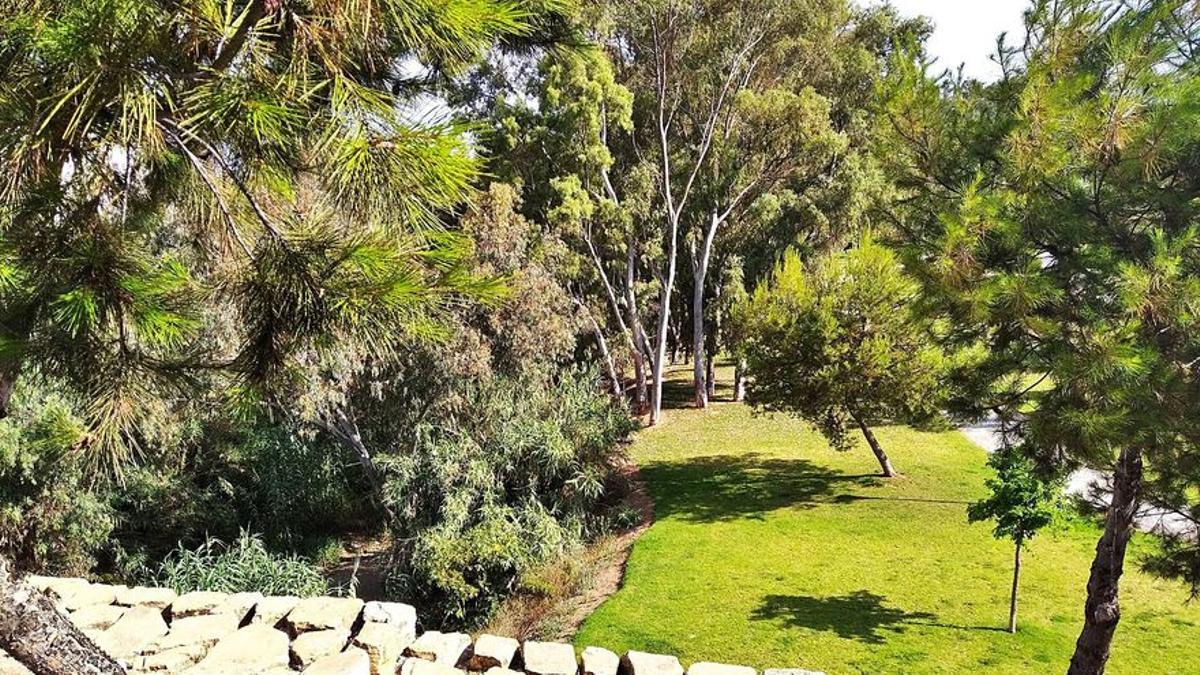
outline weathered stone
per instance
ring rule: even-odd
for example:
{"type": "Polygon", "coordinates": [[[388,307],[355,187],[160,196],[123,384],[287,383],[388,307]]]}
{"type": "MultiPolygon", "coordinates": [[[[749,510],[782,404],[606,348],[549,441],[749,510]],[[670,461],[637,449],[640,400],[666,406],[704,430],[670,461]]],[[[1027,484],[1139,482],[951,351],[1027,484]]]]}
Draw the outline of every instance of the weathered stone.
{"type": "Polygon", "coordinates": [[[112,626],[129,608],[112,605],[91,605],[77,610],[70,615],[71,622],[81,629],[87,628],[104,630],[112,626]]]}
{"type": "Polygon", "coordinates": [[[308,675],[367,675],[371,672],[369,656],[362,650],[351,646],[346,651],[326,656],[316,661],[306,668],[302,672],[308,675]]]}
{"type": "Polygon", "coordinates": [[[569,644],[546,642],[526,641],[521,648],[524,671],[532,675],[575,675],[578,669],[578,663],[573,646],[569,644]]]}
{"type": "MultiPolygon", "coordinates": [[[[74,577],[63,577],[59,578],[45,577],[37,577],[42,590],[60,598],[71,589],[85,586],[89,583],[86,579],[74,577]]],[[[27,576],[27,580],[31,578],[27,576]]]]}
{"type": "Polygon", "coordinates": [[[222,639],[238,630],[239,624],[235,616],[227,614],[223,615],[198,615],[176,619],[171,622],[169,632],[146,647],[146,653],[159,652],[197,643],[206,649],[214,645],[222,639]]]}
{"type": "Polygon", "coordinates": [[[413,641],[412,633],[405,625],[386,623],[366,622],[352,640],[352,644],[364,650],[370,656],[371,675],[393,675],[398,662],[405,650],[413,641]]]}
{"type": "Polygon", "coordinates": [[[33,675],[35,674],[6,652],[0,651],[0,675],[33,675]]]}
{"type": "Polygon", "coordinates": [[[616,653],[600,647],[590,646],[584,649],[582,653],[582,665],[583,675],[616,675],[620,664],[620,660],[616,653]]]}
{"type": "Polygon", "coordinates": [[[301,599],[295,596],[266,596],[256,604],[251,623],[259,623],[274,626],[280,622],[296,605],[301,599]]]}
{"type": "Polygon", "coordinates": [[[312,664],[322,657],[341,652],[346,645],[349,638],[349,631],[345,629],[327,629],[329,630],[311,631],[300,634],[291,642],[291,662],[293,666],[304,668],[312,664]]]}
{"type": "Polygon", "coordinates": [[[446,664],[428,660],[417,657],[412,657],[404,660],[400,670],[400,675],[465,675],[465,671],[446,664]]]}
{"type": "Polygon", "coordinates": [[[471,642],[470,636],[463,633],[444,633],[437,631],[427,631],[418,638],[405,650],[404,654],[450,666],[457,666],[471,642]]]}
{"type": "Polygon", "coordinates": [[[757,671],[750,667],[709,662],[698,662],[691,665],[687,671],[687,675],[757,675],[757,671]]]}
{"type": "Polygon", "coordinates": [[[142,606],[128,609],[112,626],[102,632],[97,638],[98,646],[118,658],[128,658],[137,654],[147,645],[168,632],[168,627],[162,616],[161,611],[155,608],[142,606]]]}
{"type": "Polygon", "coordinates": [[[230,594],[224,602],[212,610],[212,614],[227,614],[235,616],[240,625],[250,613],[255,609],[257,604],[264,599],[263,593],[255,592],[241,592],[230,594]]]}
{"type": "Polygon", "coordinates": [[[621,675],[684,675],[684,670],[678,659],[673,656],[654,654],[636,651],[629,651],[621,659],[621,665],[620,669],[621,675]]]}
{"type": "Polygon", "coordinates": [[[128,607],[142,605],[163,609],[170,605],[176,599],[177,595],[175,591],[169,588],[126,587],[118,589],[115,600],[115,604],[128,607]]]}
{"type": "Polygon", "coordinates": [[[60,605],[70,612],[92,605],[110,605],[115,601],[116,590],[113,586],[102,584],[77,584],[61,588],[59,593],[60,605]]]}
{"type": "Polygon", "coordinates": [[[466,663],[468,669],[475,671],[485,671],[495,667],[508,668],[512,662],[520,645],[515,639],[487,634],[482,634],[476,640],[470,655],[466,663]]]}
{"type": "Polygon", "coordinates": [[[366,603],[363,609],[363,619],[367,622],[392,623],[412,626],[415,631],[416,619],[416,612],[413,606],[401,603],[375,601],[371,601],[366,603]]]}
{"type": "Polygon", "coordinates": [[[210,614],[218,607],[225,603],[229,596],[223,593],[208,591],[195,591],[182,594],[171,603],[171,614],[174,619],[205,614],[210,614]]]}
{"type": "Polygon", "coordinates": [[[208,646],[197,643],[178,646],[136,659],[132,663],[136,669],[149,672],[157,672],[178,673],[198,662],[205,656],[208,646]]]}
{"type": "Polygon", "coordinates": [[[825,673],[818,671],[812,671],[803,669],[789,668],[778,668],[774,669],[767,669],[763,671],[763,675],[825,675],[825,673]]]}
{"type": "Polygon", "coordinates": [[[507,668],[493,667],[485,671],[484,675],[523,675],[522,671],[518,671],[507,668]]]}
{"type": "Polygon", "coordinates": [[[240,629],[218,642],[197,665],[185,672],[189,675],[224,675],[236,673],[240,675],[260,675],[266,672],[287,667],[289,658],[289,641],[286,633],[261,624],[255,624],[240,629]]]}
{"type": "Polygon", "coordinates": [[[314,597],[300,600],[287,616],[287,622],[294,634],[303,632],[336,629],[349,630],[357,620],[363,606],[363,600],[354,598],[314,597]]]}

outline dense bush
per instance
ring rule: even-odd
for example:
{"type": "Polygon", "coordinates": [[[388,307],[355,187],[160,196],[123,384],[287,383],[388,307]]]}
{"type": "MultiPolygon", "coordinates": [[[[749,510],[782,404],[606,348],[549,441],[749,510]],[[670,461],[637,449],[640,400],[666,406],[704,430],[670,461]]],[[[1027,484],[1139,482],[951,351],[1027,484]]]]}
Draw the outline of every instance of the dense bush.
{"type": "Polygon", "coordinates": [[[180,593],[200,590],[232,593],[255,591],[270,595],[288,595],[309,596],[320,595],[326,591],[326,583],[322,575],[310,562],[295,556],[281,556],[268,551],[261,538],[243,531],[236,539],[227,544],[217,539],[209,539],[195,549],[179,548],[163,561],[154,580],[158,585],[172,588],[180,593]]]}
{"type": "Polygon", "coordinates": [[[435,623],[451,626],[468,624],[488,615],[500,599],[513,589],[521,574],[540,562],[563,553],[611,525],[616,508],[606,509],[619,486],[614,469],[618,454],[612,450],[630,430],[630,420],[621,407],[601,392],[594,373],[570,373],[554,384],[527,377],[498,378],[467,390],[452,410],[442,410],[437,422],[420,427],[414,450],[388,460],[387,496],[397,514],[395,529],[396,549],[387,588],[392,594],[421,603],[435,623]]]}

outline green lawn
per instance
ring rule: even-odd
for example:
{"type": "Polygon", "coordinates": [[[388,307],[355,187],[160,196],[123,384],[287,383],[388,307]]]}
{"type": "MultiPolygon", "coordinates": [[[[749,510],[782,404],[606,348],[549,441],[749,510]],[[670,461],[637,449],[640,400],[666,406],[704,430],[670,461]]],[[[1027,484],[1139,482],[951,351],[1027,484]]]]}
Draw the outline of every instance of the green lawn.
{"type": "MultiPolygon", "coordinates": [[[[671,409],[659,427],[641,432],[631,448],[655,499],[656,522],[634,546],[623,587],[588,619],[576,637],[576,644],[677,654],[686,663],[709,660],[765,667],[802,667],[831,673],[971,673],[1064,672],[1079,628],[1084,588],[1098,529],[1089,522],[1065,523],[1039,536],[1025,553],[1018,635],[1004,633],[1012,551],[1009,543],[993,541],[988,524],[967,524],[964,504],[982,495],[986,455],[957,433],[920,433],[901,428],[879,428],[878,436],[903,476],[889,481],[874,477],[878,467],[867,449],[837,454],[818,435],[789,418],[753,416],[745,406],[726,403],[704,411],[671,409]]],[[[1116,635],[1111,673],[1200,673],[1200,604],[1188,605],[1185,587],[1144,575],[1131,564],[1122,582],[1123,619],[1116,635]]],[[[1139,535],[1130,547],[1136,561],[1151,542],[1139,535]]]]}

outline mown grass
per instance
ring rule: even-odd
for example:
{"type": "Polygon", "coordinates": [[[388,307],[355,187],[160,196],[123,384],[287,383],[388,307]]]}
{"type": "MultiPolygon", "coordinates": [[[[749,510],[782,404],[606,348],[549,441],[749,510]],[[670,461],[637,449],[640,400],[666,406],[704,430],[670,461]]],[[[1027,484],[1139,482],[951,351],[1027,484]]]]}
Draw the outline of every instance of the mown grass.
{"type": "MultiPolygon", "coordinates": [[[[576,644],[677,654],[686,663],[707,660],[765,667],[801,667],[833,673],[1065,673],[1081,620],[1085,584],[1099,529],[1083,518],[1066,519],[1038,537],[1025,553],[1018,635],[1005,633],[1012,545],[992,539],[988,523],[967,524],[964,505],[984,493],[985,454],[956,432],[924,433],[891,426],[877,432],[903,477],[886,481],[875,476],[878,468],[867,449],[837,454],[815,433],[787,417],[756,417],[742,404],[719,404],[707,411],[673,409],[659,427],[641,432],[631,448],[655,500],[656,523],[634,545],[623,587],[589,617],[575,638],[576,644]]],[[[1200,604],[1188,605],[1185,587],[1141,573],[1133,562],[1122,581],[1123,620],[1116,634],[1110,673],[1200,673],[1200,604]]],[[[1153,542],[1138,534],[1131,548],[1131,562],[1143,556],[1153,542]]]]}

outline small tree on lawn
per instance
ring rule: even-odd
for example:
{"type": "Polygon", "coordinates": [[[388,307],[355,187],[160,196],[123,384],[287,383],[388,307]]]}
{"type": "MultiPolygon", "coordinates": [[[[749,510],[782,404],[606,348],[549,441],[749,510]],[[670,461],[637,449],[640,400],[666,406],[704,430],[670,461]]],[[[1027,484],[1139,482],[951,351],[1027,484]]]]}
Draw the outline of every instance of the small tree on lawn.
{"type": "Polygon", "coordinates": [[[986,481],[990,496],[967,507],[970,522],[995,520],[993,534],[997,539],[1008,538],[1014,542],[1014,562],[1008,627],[1008,631],[1015,634],[1022,547],[1041,529],[1052,521],[1059,489],[1056,483],[1042,479],[1037,475],[1032,460],[1011,447],[1005,447],[991,456],[988,462],[998,475],[986,481]]]}
{"type": "Polygon", "coordinates": [[[906,275],[894,254],[867,237],[852,250],[819,257],[805,265],[797,252],[789,250],[769,278],[759,285],[739,311],[739,322],[745,332],[744,350],[748,377],[747,402],[760,409],[788,412],[805,420],[823,433],[836,450],[848,450],[854,446],[848,429],[858,427],[888,478],[897,473],[868,425],[886,420],[910,423],[936,415],[941,394],[942,354],[929,338],[929,325],[913,310],[918,286],[906,275]]]}

